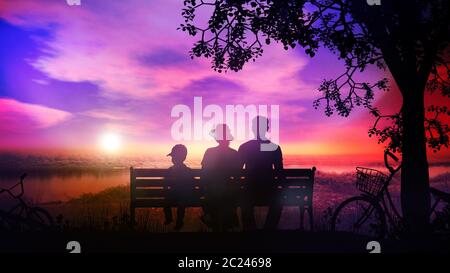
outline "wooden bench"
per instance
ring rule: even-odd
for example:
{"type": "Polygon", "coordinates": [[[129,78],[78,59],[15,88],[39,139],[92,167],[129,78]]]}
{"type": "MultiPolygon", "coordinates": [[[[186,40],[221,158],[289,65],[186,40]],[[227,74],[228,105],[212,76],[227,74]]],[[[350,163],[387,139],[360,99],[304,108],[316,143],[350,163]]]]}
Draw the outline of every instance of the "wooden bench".
{"type": "MultiPolygon", "coordinates": [[[[274,171],[272,183],[274,183],[274,191],[280,191],[273,194],[279,194],[282,206],[298,206],[300,211],[300,229],[304,229],[304,213],[308,211],[310,230],[313,230],[313,190],[314,178],[316,167],[309,169],[285,169],[281,171],[274,171]]],[[[165,197],[170,189],[166,189],[164,180],[169,176],[167,169],[158,169],[136,168],[130,167],[130,211],[131,223],[135,224],[135,212],[137,208],[149,208],[171,206],[175,206],[178,204],[170,203],[165,197]]],[[[201,207],[204,203],[204,189],[200,181],[202,169],[193,169],[192,171],[195,187],[187,200],[182,201],[188,207],[201,207]]],[[[236,185],[236,206],[242,205],[242,198],[245,198],[244,192],[245,188],[245,170],[244,169],[239,177],[230,177],[232,185],[236,185]]],[[[255,206],[268,206],[270,202],[269,199],[255,200],[255,206]]]]}

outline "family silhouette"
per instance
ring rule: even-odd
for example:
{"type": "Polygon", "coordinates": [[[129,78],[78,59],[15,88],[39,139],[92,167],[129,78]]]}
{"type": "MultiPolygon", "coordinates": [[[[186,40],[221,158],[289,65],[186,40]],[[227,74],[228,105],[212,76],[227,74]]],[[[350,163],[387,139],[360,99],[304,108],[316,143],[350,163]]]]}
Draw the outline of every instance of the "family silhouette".
{"type": "MultiPolygon", "coordinates": [[[[252,128],[255,138],[242,144],[237,151],[229,146],[233,138],[230,128],[225,124],[218,124],[211,134],[219,145],[206,149],[201,164],[201,173],[205,199],[201,220],[214,231],[228,231],[239,227],[239,223],[235,198],[236,186],[229,177],[237,177],[242,169],[246,171],[246,182],[241,210],[243,231],[257,230],[254,212],[254,208],[259,199],[269,200],[269,209],[263,229],[270,230],[276,229],[282,212],[282,207],[278,201],[279,197],[274,187],[273,170],[283,170],[282,153],[280,147],[270,141],[266,136],[269,129],[269,120],[262,116],[257,116],[252,121],[252,128]],[[262,149],[263,145],[270,149],[262,149]]],[[[173,166],[169,168],[170,179],[166,179],[166,187],[171,189],[167,192],[166,199],[177,202],[177,217],[175,230],[182,229],[185,210],[183,200],[188,199],[193,192],[195,179],[191,173],[191,169],[184,164],[187,154],[187,148],[181,144],[176,144],[168,155],[172,157],[173,166]]],[[[171,207],[164,208],[166,225],[173,221],[171,207]]]]}

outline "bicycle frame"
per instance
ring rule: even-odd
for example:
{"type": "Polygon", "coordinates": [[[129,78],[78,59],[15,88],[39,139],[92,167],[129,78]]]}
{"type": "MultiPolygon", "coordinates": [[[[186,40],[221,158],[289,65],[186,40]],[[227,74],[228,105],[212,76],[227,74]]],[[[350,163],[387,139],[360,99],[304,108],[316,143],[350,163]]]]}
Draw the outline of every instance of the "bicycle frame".
{"type": "Polygon", "coordinates": [[[0,194],[6,193],[19,203],[15,205],[8,211],[1,211],[2,219],[0,219],[2,222],[9,223],[6,225],[11,225],[10,228],[16,228],[16,224],[19,229],[23,228],[30,229],[39,229],[51,227],[54,223],[52,218],[50,214],[45,210],[39,207],[29,206],[23,199],[24,191],[24,187],[23,182],[26,175],[27,174],[23,174],[20,178],[20,182],[17,184],[7,189],[0,189],[0,194]],[[20,186],[20,193],[16,194],[13,193],[12,190],[20,186]]]}
{"type": "Polygon", "coordinates": [[[23,183],[24,179],[26,176],[26,174],[23,174],[20,178],[20,182],[14,185],[7,189],[4,189],[0,190],[0,194],[2,193],[6,193],[13,198],[13,199],[18,200],[18,204],[10,209],[8,213],[12,214],[14,212],[18,209],[20,209],[18,215],[23,215],[21,214],[25,211],[27,213],[28,213],[29,207],[26,203],[22,198],[24,193],[24,187],[23,183]],[[19,194],[15,194],[11,191],[14,189],[19,186],[20,186],[20,192],[19,194]]]}
{"type": "MultiPolygon", "coordinates": [[[[390,173],[380,193],[376,196],[371,195],[364,193],[360,195],[371,199],[375,202],[380,204],[381,208],[391,227],[392,227],[397,231],[401,231],[404,220],[396,208],[389,191],[389,186],[393,178],[401,168],[401,163],[397,168],[393,168],[389,165],[387,160],[387,156],[391,156],[395,161],[399,160],[389,152],[385,152],[385,164],[390,173]]],[[[449,202],[440,198],[436,193],[430,192],[430,193],[435,199],[431,207],[430,214],[430,218],[435,212],[437,205],[441,202],[445,202],[449,205],[449,202]]],[[[370,216],[374,209],[372,206],[371,208],[364,212],[363,216],[359,219],[357,224],[362,223],[370,216]]],[[[433,190],[437,191],[436,189],[433,190]]]]}
{"type": "MultiPolygon", "coordinates": [[[[374,190],[364,188],[364,179],[358,187],[357,183],[357,188],[361,191],[360,195],[349,198],[339,204],[332,217],[331,226],[332,224],[332,230],[335,231],[337,222],[339,225],[339,217],[342,210],[349,204],[356,204],[358,213],[356,218],[351,219],[351,225],[343,229],[359,230],[362,227],[370,228],[377,227],[369,222],[367,226],[364,226],[369,217],[376,211],[378,215],[373,219],[377,220],[380,228],[379,232],[377,231],[380,236],[384,236],[386,232],[391,235],[397,236],[403,231],[406,226],[404,219],[399,212],[395,204],[389,191],[389,187],[394,177],[402,167],[400,163],[395,169],[388,163],[388,157],[390,157],[398,163],[398,158],[388,151],[385,151],[384,158],[385,164],[390,173],[389,175],[384,175],[383,180],[378,180],[383,183],[383,185],[377,194],[374,190]],[[359,203],[353,203],[361,200],[364,205],[357,205],[359,203]]],[[[436,189],[430,188],[430,194],[434,195],[435,201],[430,212],[430,218],[440,200],[450,204],[450,194],[440,191],[436,189]]]]}
{"type": "Polygon", "coordinates": [[[27,174],[22,174],[20,178],[20,182],[14,185],[7,189],[0,189],[0,194],[2,194],[4,192],[8,193],[9,195],[15,199],[21,199],[24,193],[24,187],[23,182],[27,174]],[[21,192],[20,190],[20,193],[16,195],[12,193],[12,190],[20,185],[21,192]]]}
{"type": "Polygon", "coordinates": [[[381,202],[379,202],[391,226],[392,226],[396,229],[400,229],[399,225],[403,222],[403,218],[397,210],[392,200],[392,198],[387,186],[386,185],[386,189],[383,192],[383,194],[380,199],[381,202]]]}
{"type": "MultiPolygon", "coordinates": [[[[384,162],[386,167],[390,173],[382,189],[379,194],[375,196],[367,194],[362,194],[362,195],[371,199],[375,202],[379,203],[383,211],[383,212],[391,226],[392,226],[396,229],[399,229],[399,224],[397,221],[398,219],[401,223],[404,220],[398,211],[397,211],[396,207],[393,202],[391,195],[388,188],[393,178],[398,172],[401,168],[401,164],[396,168],[394,168],[388,164],[388,156],[398,162],[398,158],[394,155],[388,151],[385,151],[384,156],[384,162]]],[[[371,208],[367,215],[367,218],[371,214],[374,208],[371,208]]],[[[366,218],[365,217],[364,222],[366,218]]]]}

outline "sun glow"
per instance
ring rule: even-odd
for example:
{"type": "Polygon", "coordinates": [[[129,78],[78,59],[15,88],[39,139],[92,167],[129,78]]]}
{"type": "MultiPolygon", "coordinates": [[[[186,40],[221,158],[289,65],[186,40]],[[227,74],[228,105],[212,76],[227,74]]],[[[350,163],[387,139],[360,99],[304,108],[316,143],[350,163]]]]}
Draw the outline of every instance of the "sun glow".
{"type": "Polygon", "coordinates": [[[100,145],[103,150],[107,152],[117,152],[121,147],[121,138],[118,134],[112,133],[106,133],[100,137],[100,145]]]}

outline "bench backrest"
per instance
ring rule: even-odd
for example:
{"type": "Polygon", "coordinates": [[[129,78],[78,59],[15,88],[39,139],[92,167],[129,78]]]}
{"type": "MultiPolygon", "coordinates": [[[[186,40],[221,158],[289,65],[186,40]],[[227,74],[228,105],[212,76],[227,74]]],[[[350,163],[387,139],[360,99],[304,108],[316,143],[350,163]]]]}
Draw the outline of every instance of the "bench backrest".
{"type": "MultiPolygon", "coordinates": [[[[146,207],[162,207],[167,205],[166,194],[170,189],[165,188],[165,178],[170,175],[168,169],[131,168],[130,169],[130,188],[131,208],[146,207]]],[[[314,178],[316,167],[309,169],[286,169],[279,171],[274,171],[273,178],[270,182],[275,184],[274,191],[279,191],[283,205],[301,205],[312,206],[312,199],[314,178]],[[280,180],[278,184],[276,180],[280,180]]],[[[189,199],[184,202],[193,207],[202,206],[203,194],[203,187],[201,181],[200,182],[202,170],[198,169],[192,169],[192,174],[195,181],[195,186],[189,199]]],[[[238,191],[245,189],[245,183],[246,171],[243,169],[238,177],[229,177],[234,181],[238,191]]],[[[265,200],[257,200],[258,205],[267,205],[265,200]]]]}

